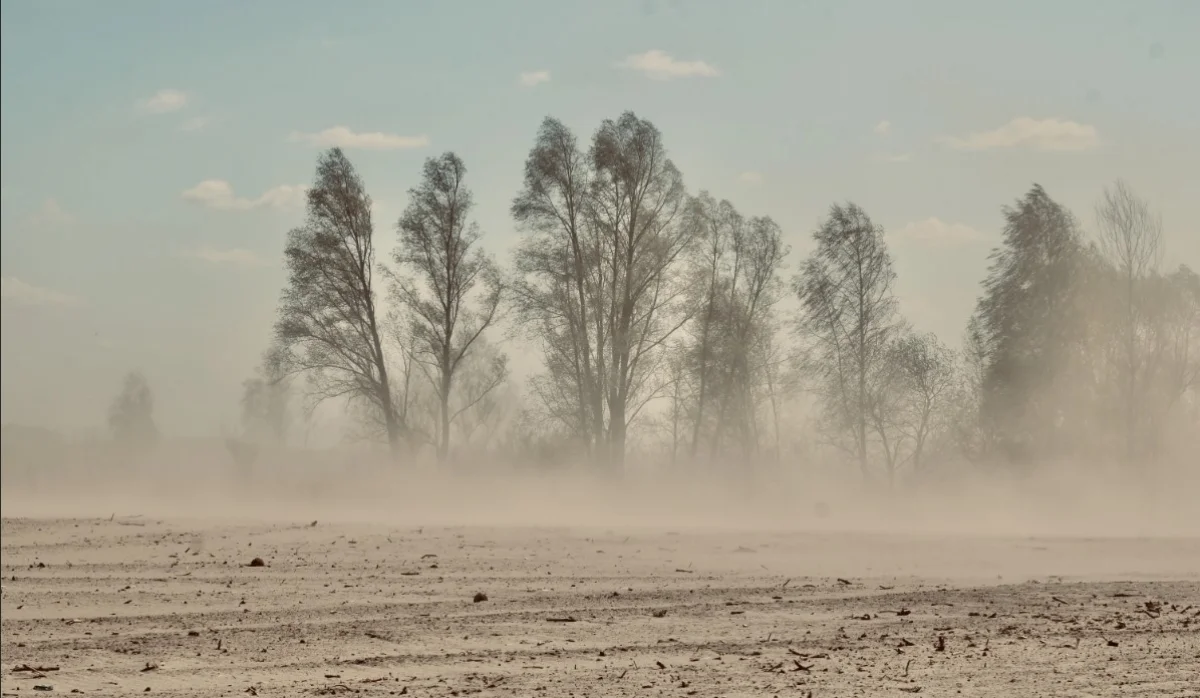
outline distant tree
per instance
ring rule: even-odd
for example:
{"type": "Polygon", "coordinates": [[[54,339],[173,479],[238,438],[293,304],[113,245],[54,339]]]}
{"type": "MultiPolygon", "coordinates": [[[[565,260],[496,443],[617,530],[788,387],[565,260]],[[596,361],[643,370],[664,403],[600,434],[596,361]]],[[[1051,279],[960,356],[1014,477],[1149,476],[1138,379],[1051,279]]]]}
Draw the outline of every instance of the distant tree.
{"type": "Polygon", "coordinates": [[[123,382],[121,390],[109,408],[108,417],[108,425],[115,441],[123,447],[131,451],[142,451],[154,445],[159,440],[159,433],[153,418],[154,398],[150,387],[143,373],[134,371],[127,374],[123,382]]]}
{"type": "Polygon", "coordinates": [[[760,445],[759,409],[770,394],[768,367],[774,351],[773,336],[778,329],[774,314],[781,285],[778,272],[788,251],[778,226],[768,217],[743,218],[728,201],[717,202],[705,192],[689,202],[685,220],[696,236],[694,271],[695,281],[691,284],[692,314],[685,351],[690,384],[694,392],[690,437],[690,454],[695,456],[702,437],[707,440],[709,459],[714,459],[724,444],[731,443],[742,458],[756,455],[760,445]]]}
{"type": "Polygon", "coordinates": [[[893,340],[903,328],[892,286],[896,277],[881,226],[876,225],[859,206],[849,203],[831,207],[829,215],[813,235],[817,247],[802,265],[793,285],[801,303],[797,327],[804,346],[804,367],[815,386],[825,412],[825,423],[834,444],[849,453],[858,465],[865,480],[871,478],[869,465],[872,422],[872,381],[886,366],[893,340]]]}
{"type": "MultiPolygon", "coordinates": [[[[446,460],[450,450],[453,392],[459,367],[476,347],[479,340],[498,317],[504,289],[496,263],[476,244],[482,236],[477,225],[468,220],[473,203],[471,193],[464,183],[466,168],[459,156],[449,152],[425,162],[421,183],[409,192],[410,202],[399,222],[400,244],[393,258],[400,270],[415,276],[392,275],[392,296],[409,315],[412,356],[428,371],[439,403],[437,449],[439,460],[446,460]]],[[[502,382],[508,373],[504,359],[491,363],[491,377],[469,386],[479,392],[467,398],[468,403],[479,401],[502,382]]]]}
{"type": "Polygon", "coordinates": [[[1118,323],[1121,359],[1120,363],[1126,456],[1130,462],[1137,457],[1138,426],[1145,390],[1144,375],[1151,367],[1147,365],[1146,328],[1147,314],[1153,310],[1147,305],[1148,280],[1155,275],[1162,256],[1162,222],[1146,201],[1142,199],[1124,182],[1119,180],[1111,188],[1106,188],[1096,208],[1100,247],[1106,261],[1114,267],[1119,277],[1120,319],[1118,323]]]}
{"type": "Polygon", "coordinates": [[[394,408],[387,359],[381,338],[373,279],[375,260],[370,199],[359,176],[341,150],[334,147],[318,159],[316,182],[307,195],[307,217],[304,225],[290,232],[284,256],[290,279],[284,291],[275,328],[277,340],[282,350],[280,364],[288,374],[307,373],[314,401],[342,397],[366,403],[381,415],[387,439],[394,454],[400,451],[406,430],[394,408]]]}
{"type": "Polygon", "coordinates": [[[1072,214],[1048,196],[1038,184],[1013,206],[1003,208],[1005,223],[1001,245],[992,252],[989,270],[977,305],[975,326],[979,336],[978,346],[986,352],[981,414],[986,430],[994,434],[1011,459],[1026,460],[1035,454],[1043,456],[1061,455],[1071,444],[1073,425],[1067,421],[1081,415],[1066,404],[1073,398],[1068,379],[1082,343],[1086,342],[1080,283],[1086,258],[1077,224],[1072,214]]]}
{"type": "Polygon", "coordinates": [[[291,390],[291,378],[283,369],[277,351],[271,351],[264,359],[251,378],[246,379],[242,384],[241,417],[243,436],[253,442],[271,441],[276,444],[285,443],[291,419],[290,394],[291,390]]]}

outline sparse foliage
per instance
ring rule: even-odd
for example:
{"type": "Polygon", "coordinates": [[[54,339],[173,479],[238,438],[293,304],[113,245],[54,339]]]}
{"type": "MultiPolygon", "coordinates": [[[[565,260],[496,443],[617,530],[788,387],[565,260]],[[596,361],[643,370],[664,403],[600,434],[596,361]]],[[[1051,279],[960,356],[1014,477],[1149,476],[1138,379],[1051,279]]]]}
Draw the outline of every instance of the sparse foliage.
{"type": "MultiPolygon", "coordinates": [[[[469,219],[473,198],[464,183],[467,168],[453,152],[426,161],[421,184],[409,191],[410,203],[399,222],[400,244],[394,260],[399,268],[413,277],[392,274],[392,297],[407,314],[412,356],[427,372],[439,403],[437,449],[439,460],[449,455],[452,422],[461,411],[452,411],[456,376],[460,366],[476,348],[483,334],[498,318],[504,287],[494,261],[477,244],[482,233],[469,219]]],[[[467,404],[479,403],[507,377],[507,364],[502,354],[490,364],[487,378],[464,387],[474,392],[464,398],[467,404]]]]}
{"type": "Polygon", "coordinates": [[[381,415],[392,452],[399,452],[406,431],[394,408],[387,363],[378,320],[374,282],[375,253],[371,215],[371,201],[359,176],[341,150],[334,147],[318,159],[316,182],[307,194],[307,215],[305,224],[289,233],[285,256],[289,279],[282,298],[275,330],[281,353],[280,364],[288,374],[303,373],[309,377],[314,401],[340,397],[363,402],[381,415]]]}

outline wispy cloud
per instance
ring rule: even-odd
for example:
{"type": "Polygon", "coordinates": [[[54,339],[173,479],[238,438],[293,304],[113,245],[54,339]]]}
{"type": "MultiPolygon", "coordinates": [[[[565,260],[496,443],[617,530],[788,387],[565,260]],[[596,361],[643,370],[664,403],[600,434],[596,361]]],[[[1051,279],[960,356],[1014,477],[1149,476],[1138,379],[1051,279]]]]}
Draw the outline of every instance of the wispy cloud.
{"type": "Polygon", "coordinates": [[[890,133],[892,125],[889,120],[882,120],[876,124],[873,130],[875,134],[883,136],[890,133]]]}
{"type": "Polygon", "coordinates": [[[219,249],[205,246],[185,251],[184,256],[192,258],[213,264],[242,267],[264,266],[264,262],[252,251],[242,248],[219,249]]]}
{"type": "Polygon", "coordinates": [[[1092,149],[1099,145],[1099,134],[1094,126],[1073,121],[1054,118],[1038,119],[1027,117],[1019,117],[995,129],[970,134],[964,137],[946,136],[938,140],[955,149],[967,151],[978,151],[1007,148],[1026,148],[1042,151],[1082,151],[1092,149]]]}
{"type": "Polygon", "coordinates": [[[741,183],[756,185],[762,183],[763,179],[763,175],[761,173],[754,171],[746,171],[739,174],[738,179],[741,183]]]}
{"type": "Polygon", "coordinates": [[[75,216],[68,212],[53,198],[46,198],[40,207],[29,216],[29,223],[41,226],[56,226],[67,225],[76,221],[75,216]]]}
{"type": "Polygon", "coordinates": [[[215,210],[230,211],[244,211],[263,208],[286,209],[302,206],[307,187],[299,185],[281,185],[268,190],[255,199],[236,196],[230,183],[224,180],[210,179],[201,182],[195,186],[181,193],[183,199],[215,210]]]}
{"type": "Polygon", "coordinates": [[[522,72],[519,76],[519,84],[524,87],[531,88],[543,83],[549,82],[551,78],[550,72],[545,70],[538,70],[540,71],[522,72]]]}
{"type": "Polygon", "coordinates": [[[211,123],[211,118],[203,116],[199,116],[197,117],[189,118],[181,124],[180,129],[186,132],[191,132],[203,130],[205,128],[211,123]]]}
{"type": "Polygon", "coordinates": [[[664,51],[656,49],[643,53],[630,55],[615,65],[620,68],[637,71],[649,78],[657,80],[665,80],[694,77],[718,77],[721,73],[717,68],[701,60],[684,61],[676,59],[664,51]]]}
{"type": "Polygon", "coordinates": [[[0,281],[0,298],[7,304],[32,307],[41,306],[77,306],[83,304],[80,299],[69,294],[31,284],[16,277],[2,277],[0,281]]]}
{"type": "Polygon", "coordinates": [[[318,147],[339,147],[348,149],[381,150],[412,149],[428,146],[430,141],[427,136],[405,136],[381,132],[356,132],[345,126],[335,126],[316,133],[293,132],[290,136],[291,141],[305,142],[318,147]]]}
{"type": "Polygon", "coordinates": [[[162,89],[152,96],[141,100],[137,104],[138,110],[149,114],[163,114],[172,112],[182,109],[188,104],[190,97],[186,92],[175,89],[162,89]]]}
{"type": "Polygon", "coordinates": [[[967,225],[960,223],[946,223],[935,216],[924,220],[911,222],[893,232],[896,239],[926,245],[944,247],[975,243],[987,240],[987,235],[967,225]]]}

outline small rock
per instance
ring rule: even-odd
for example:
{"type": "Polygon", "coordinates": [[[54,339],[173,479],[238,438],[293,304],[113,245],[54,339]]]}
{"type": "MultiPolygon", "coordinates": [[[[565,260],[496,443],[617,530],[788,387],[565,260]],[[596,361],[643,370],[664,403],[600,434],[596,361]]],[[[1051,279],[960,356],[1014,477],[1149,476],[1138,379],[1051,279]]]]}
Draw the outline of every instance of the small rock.
{"type": "Polygon", "coordinates": [[[485,593],[479,592],[474,595],[473,600],[474,603],[478,603],[488,601],[488,597],[485,593]]]}
{"type": "Polygon", "coordinates": [[[254,557],[251,561],[248,566],[253,567],[264,567],[265,563],[263,559],[259,557],[254,557]]]}

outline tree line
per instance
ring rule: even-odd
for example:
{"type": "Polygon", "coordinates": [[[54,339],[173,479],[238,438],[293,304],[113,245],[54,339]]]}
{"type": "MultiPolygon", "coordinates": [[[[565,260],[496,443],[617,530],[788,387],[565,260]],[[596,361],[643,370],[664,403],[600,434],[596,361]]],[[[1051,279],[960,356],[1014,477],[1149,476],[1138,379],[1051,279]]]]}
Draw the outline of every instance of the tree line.
{"type": "Polygon", "coordinates": [[[340,398],[351,405],[364,438],[384,442],[399,461],[428,449],[444,462],[473,431],[496,428],[501,393],[509,389],[507,356],[498,348],[500,325],[540,352],[542,369],[520,391],[520,419],[510,419],[502,447],[518,458],[571,458],[618,471],[634,447],[677,463],[773,463],[797,459],[797,434],[806,435],[809,457],[843,459],[868,480],[891,482],[955,462],[1020,465],[1075,458],[1122,459],[1132,466],[1167,457],[1200,430],[1200,276],[1186,265],[1164,270],[1162,223],[1150,205],[1122,181],[1101,193],[1090,232],[1038,184],[1001,210],[1004,227],[959,348],[911,329],[894,294],[896,276],[885,230],[854,202],[834,203],[812,235],[813,249],[787,279],[785,234],[769,216],[745,214],[707,192],[689,194],[657,127],[629,111],[600,125],[585,143],[558,119],[546,118],[534,137],[510,214],[522,236],[510,263],[502,266],[483,249],[463,160],[451,152],[428,159],[398,221],[395,251],[387,261],[377,259],[371,197],[347,156],[336,147],[320,155],[302,226],[290,231],[284,253],[287,275],[271,345],[257,376],[244,384],[243,420],[255,438],[284,439],[294,376],[309,405],[340,398]]]}

